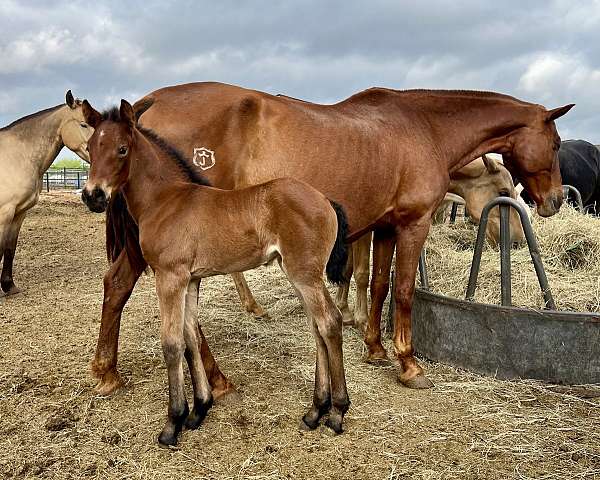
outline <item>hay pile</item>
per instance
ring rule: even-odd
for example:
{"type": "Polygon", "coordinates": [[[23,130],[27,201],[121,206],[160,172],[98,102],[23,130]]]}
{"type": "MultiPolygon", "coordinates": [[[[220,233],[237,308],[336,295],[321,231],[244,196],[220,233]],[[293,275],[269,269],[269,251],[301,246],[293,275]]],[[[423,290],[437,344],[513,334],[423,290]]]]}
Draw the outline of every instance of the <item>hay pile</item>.
{"type": "MultiPolygon", "coordinates": [[[[589,215],[583,215],[566,204],[557,215],[546,219],[533,215],[532,223],[540,248],[545,269],[558,310],[600,312],[600,219],[589,215]]],[[[465,222],[459,222],[453,225],[448,224],[434,225],[427,242],[427,263],[431,291],[458,298],[464,298],[472,259],[477,227],[465,222]]],[[[543,308],[543,300],[528,248],[524,247],[511,251],[512,269],[512,305],[534,308],[543,308]]],[[[486,245],[483,252],[475,299],[479,303],[500,304],[500,267],[498,250],[486,245]]]]}

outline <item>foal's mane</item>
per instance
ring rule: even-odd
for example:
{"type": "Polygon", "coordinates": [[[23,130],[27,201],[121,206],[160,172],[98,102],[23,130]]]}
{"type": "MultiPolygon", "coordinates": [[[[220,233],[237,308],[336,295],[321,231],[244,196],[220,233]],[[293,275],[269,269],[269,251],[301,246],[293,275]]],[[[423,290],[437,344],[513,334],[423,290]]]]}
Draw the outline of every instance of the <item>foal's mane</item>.
{"type": "MultiPolygon", "coordinates": [[[[137,129],[142,135],[174,161],[183,175],[189,182],[200,185],[209,186],[211,185],[208,179],[199,173],[197,170],[193,169],[185,159],[184,155],[174,146],[161,137],[153,130],[137,125],[137,129]]],[[[102,113],[102,120],[120,123],[122,121],[119,108],[115,106],[107,110],[102,113]]]]}
{"type": "Polygon", "coordinates": [[[47,108],[37,112],[27,115],[16,120],[4,127],[0,128],[0,131],[8,130],[20,124],[25,122],[52,112],[64,106],[66,104],[60,104],[53,107],[47,108]]]}

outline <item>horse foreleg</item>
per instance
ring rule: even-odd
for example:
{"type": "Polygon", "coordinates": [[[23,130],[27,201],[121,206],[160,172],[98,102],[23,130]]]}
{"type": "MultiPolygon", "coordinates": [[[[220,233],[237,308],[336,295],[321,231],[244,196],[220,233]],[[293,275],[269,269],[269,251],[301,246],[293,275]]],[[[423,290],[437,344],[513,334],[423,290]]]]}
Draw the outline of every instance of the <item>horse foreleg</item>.
{"type": "Polygon", "coordinates": [[[348,297],[350,286],[350,282],[353,272],[353,259],[354,243],[348,250],[348,258],[344,274],[344,282],[339,285],[336,295],[335,302],[342,315],[343,321],[343,325],[350,326],[355,326],[355,320],[353,315],[348,306],[348,297]]]}
{"type": "Polygon", "coordinates": [[[241,302],[247,312],[252,313],[254,316],[259,317],[268,318],[268,313],[257,302],[253,296],[242,273],[232,273],[231,276],[233,280],[241,302]]]}
{"type": "Polygon", "coordinates": [[[380,327],[383,305],[389,290],[389,280],[391,265],[394,250],[395,240],[394,230],[375,230],[373,237],[373,268],[370,288],[371,296],[371,305],[367,327],[364,339],[368,349],[366,361],[376,363],[387,360],[387,354],[381,342],[381,332],[380,327]]]}
{"type": "Polygon", "coordinates": [[[99,395],[109,395],[121,386],[123,382],[117,370],[117,358],[120,323],[123,308],[128,300],[135,285],[144,268],[137,270],[131,265],[126,250],[123,250],[118,257],[112,264],[104,277],[104,298],[99,336],[95,356],[91,365],[92,374],[100,380],[95,389],[99,395]]]}
{"type": "Polygon", "coordinates": [[[354,277],[356,285],[356,298],[354,310],[355,325],[360,331],[365,332],[369,318],[368,311],[368,295],[369,277],[370,255],[372,239],[372,233],[368,233],[356,241],[353,245],[353,253],[354,277]]]}
{"type": "Polygon", "coordinates": [[[3,265],[2,272],[0,276],[0,286],[3,292],[7,295],[12,295],[22,292],[15,284],[13,278],[13,263],[19,234],[26,212],[22,212],[15,216],[4,234],[3,255],[3,265]]]}
{"type": "Polygon", "coordinates": [[[396,258],[395,287],[394,294],[395,298],[394,331],[393,340],[395,352],[401,367],[400,381],[407,387],[416,389],[429,388],[434,384],[425,376],[414,355],[411,332],[412,328],[411,314],[415,288],[415,278],[419,257],[429,230],[431,219],[427,218],[418,223],[396,228],[396,258]]]}
{"type": "Polygon", "coordinates": [[[183,361],[186,344],[184,331],[186,294],[189,281],[184,272],[156,271],[156,288],[159,302],[161,321],[161,343],[168,374],[169,392],[168,415],[167,420],[158,438],[158,442],[162,445],[176,445],[178,436],[181,431],[189,413],[188,403],[185,394],[183,366],[183,361]]]}

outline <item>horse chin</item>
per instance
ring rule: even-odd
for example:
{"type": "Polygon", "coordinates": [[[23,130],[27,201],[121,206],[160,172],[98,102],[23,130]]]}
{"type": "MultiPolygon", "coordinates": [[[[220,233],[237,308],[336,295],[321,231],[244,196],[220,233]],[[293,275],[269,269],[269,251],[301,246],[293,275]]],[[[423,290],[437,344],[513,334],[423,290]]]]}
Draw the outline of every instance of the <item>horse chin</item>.
{"type": "Polygon", "coordinates": [[[549,217],[555,215],[559,211],[563,201],[562,195],[558,195],[554,194],[549,197],[541,204],[537,204],[537,213],[542,217],[549,217]]]}

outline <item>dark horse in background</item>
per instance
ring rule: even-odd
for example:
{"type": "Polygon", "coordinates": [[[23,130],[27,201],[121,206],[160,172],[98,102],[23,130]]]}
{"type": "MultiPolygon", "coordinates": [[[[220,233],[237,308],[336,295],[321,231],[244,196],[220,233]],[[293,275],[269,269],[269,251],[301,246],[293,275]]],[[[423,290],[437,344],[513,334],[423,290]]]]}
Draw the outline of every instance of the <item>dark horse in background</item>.
{"type": "MultiPolygon", "coordinates": [[[[563,184],[575,187],[581,193],[584,210],[588,213],[595,215],[600,215],[600,206],[598,205],[600,201],[600,150],[594,145],[584,140],[566,140],[561,142],[559,153],[560,169],[563,184]]],[[[522,198],[529,204],[533,204],[533,201],[526,191],[523,191],[522,198]]],[[[567,200],[571,205],[576,205],[575,195],[570,191],[567,200]]]]}
{"type": "MultiPolygon", "coordinates": [[[[334,105],[319,105],[218,83],[196,83],[159,89],[134,104],[141,125],[154,131],[184,153],[191,168],[201,169],[213,186],[226,189],[236,189],[285,176],[303,180],[345,208],[348,218],[350,243],[370,231],[374,231],[373,266],[369,323],[365,336],[368,361],[387,359],[387,353],[381,343],[380,326],[382,308],[389,289],[389,273],[396,244],[394,350],[400,366],[399,380],[409,388],[427,388],[432,385],[414,356],[411,333],[411,314],[418,259],[435,213],[449,187],[450,175],[485,153],[494,152],[503,154],[505,165],[512,175],[521,178],[535,201],[539,215],[550,216],[558,211],[563,201],[562,186],[557,157],[560,141],[554,121],[569,111],[570,105],[551,110],[498,93],[466,91],[368,89],[334,105]]],[[[116,368],[119,326],[122,310],[145,264],[141,257],[135,221],[111,215],[109,205],[107,228],[113,263],[104,280],[105,292],[99,341],[91,371],[101,380],[98,388],[104,395],[119,387],[121,380],[116,368]]]]}

